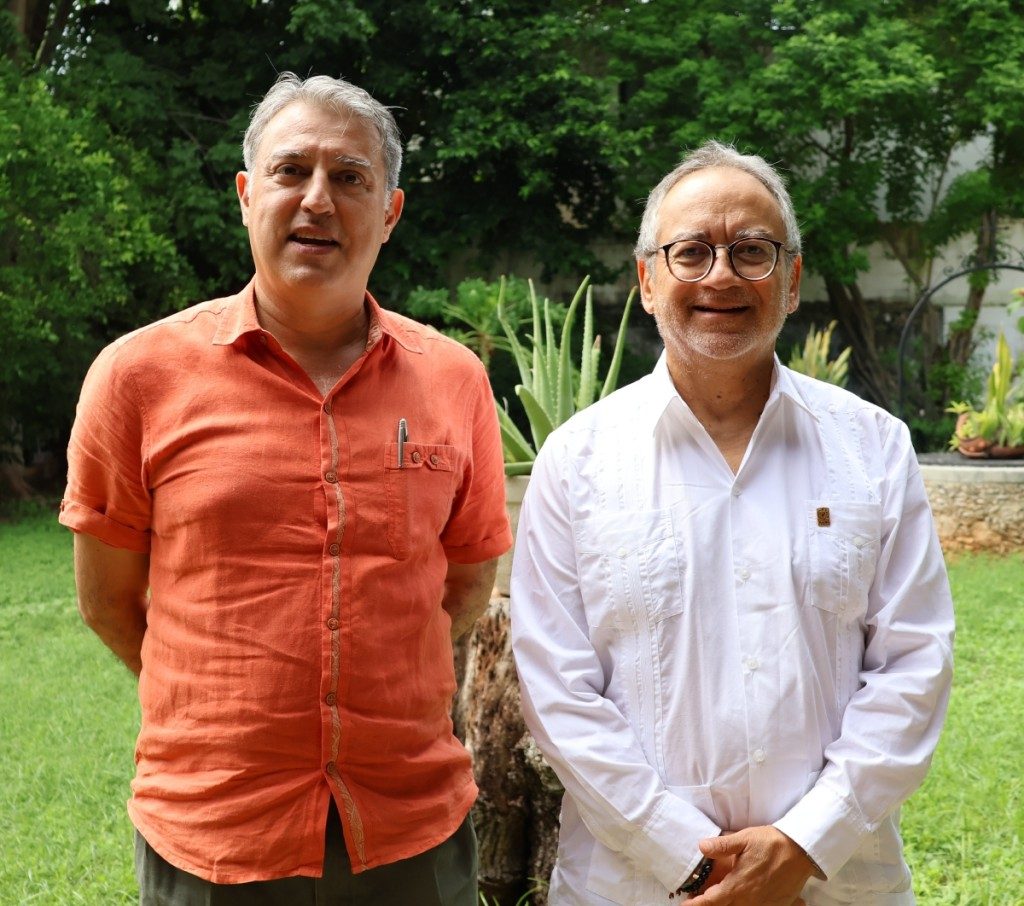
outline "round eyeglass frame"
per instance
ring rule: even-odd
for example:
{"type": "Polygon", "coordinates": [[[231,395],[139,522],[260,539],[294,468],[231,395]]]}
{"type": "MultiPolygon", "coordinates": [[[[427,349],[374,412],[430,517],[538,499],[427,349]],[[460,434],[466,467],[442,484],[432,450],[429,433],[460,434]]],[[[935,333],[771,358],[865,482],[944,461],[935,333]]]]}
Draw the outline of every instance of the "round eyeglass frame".
{"type": "Polygon", "coordinates": [[[712,271],[716,262],[718,249],[726,249],[727,259],[734,274],[741,279],[750,282],[757,282],[767,279],[774,273],[780,258],[780,252],[784,251],[789,254],[794,254],[783,242],[765,237],[755,236],[736,239],[732,243],[715,245],[699,239],[677,239],[657,248],[655,252],[659,251],[663,253],[668,271],[678,281],[688,283],[696,283],[706,278],[712,271]],[[768,271],[763,276],[755,277],[748,277],[739,272],[733,260],[733,251],[738,244],[749,242],[753,239],[770,244],[775,249],[775,257],[768,271]],[[680,277],[673,268],[669,256],[669,249],[681,242],[698,243],[708,248],[711,252],[711,257],[707,268],[700,276],[688,278],[680,277]]]}

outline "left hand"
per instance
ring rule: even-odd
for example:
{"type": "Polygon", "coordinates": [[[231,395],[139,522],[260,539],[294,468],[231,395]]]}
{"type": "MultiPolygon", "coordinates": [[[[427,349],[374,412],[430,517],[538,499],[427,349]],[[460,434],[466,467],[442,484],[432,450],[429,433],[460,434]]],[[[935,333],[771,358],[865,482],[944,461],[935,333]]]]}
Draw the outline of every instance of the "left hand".
{"type": "Polygon", "coordinates": [[[688,906],[805,906],[800,894],[807,880],[814,872],[813,863],[796,843],[773,826],[760,826],[701,841],[700,848],[703,854],[714,860],[733,859],[732,869],[716,885],[705,887],[704,892],[688,901],[688,906]]]}

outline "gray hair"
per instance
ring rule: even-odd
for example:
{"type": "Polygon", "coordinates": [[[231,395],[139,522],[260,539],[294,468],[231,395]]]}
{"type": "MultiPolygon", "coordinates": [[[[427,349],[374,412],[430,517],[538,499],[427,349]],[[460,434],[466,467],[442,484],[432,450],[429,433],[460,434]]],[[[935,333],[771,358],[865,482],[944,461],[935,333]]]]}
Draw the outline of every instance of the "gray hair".
{"type": "Polygon", "coordinates": [[[268,123],[287,106],[296,102],[304,102],[340,114],[351,114],[374,127],[381,141],[381,150],[386,172],[386,182],[389,195],[397,188],[403,153],[401,138],[397,124],[390,110],[372,97],[368,92],[344,80],[321,75],[303,79],[288,71],[280,74],[272,87],[254,108],[242,144],[243,156],[246,170],[251,170],[257,151],[268,123]]]}
{"type": "Polygon", "coordinates": [[[781,175],[761,156],[740,154],[734,146],[711,140],[686,155],[678,166],[663,178],[651,192],[647,200],[634,253],[637,259],[651,259],[657,251],[657,228],[661,205],[669,191],[684,177],[699,170],[714,167],[729,167],[748,173],[764,185],[779,205],[784,226],[786,247],[794,254],[801,254],[801,233],[792,202],[781,175]]]}

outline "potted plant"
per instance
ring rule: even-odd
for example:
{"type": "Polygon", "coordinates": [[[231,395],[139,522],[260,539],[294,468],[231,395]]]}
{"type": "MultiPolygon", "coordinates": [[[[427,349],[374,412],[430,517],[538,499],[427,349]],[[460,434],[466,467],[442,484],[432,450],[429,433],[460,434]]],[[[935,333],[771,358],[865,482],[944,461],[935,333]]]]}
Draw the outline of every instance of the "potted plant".
{"type": "MultiPolygon", "coordinates": [[[[625,344],[626,324],[636,292],[635,287],[627,298],[611,360],[603,382],[598,387],[598,371],[601,349],[601,337],[594,334],[593,303],[589,277],[584,277],[567,310],[557,339],[550,299],[539,300],[531,281],[529,285],[532,320],[526,325],[533,330],[524,337],[505,316],[503,281],[498,303],[498,318],[519,371],[521,382],[514,387],[529,426],[529,439],[509,414],[507,401],[497,406],[505,461],[507,506],[514,533],[517,527],[519,510],[537,452],[553,430],[577,412],[616,389],[625,344]],[[572,329],[581,301],[585,301],[581,356],[578,366],[572,356],[572,329]]],[[[511,551],[499,563],[497,585],[500,593],[507,596],[511,551]]]]}
{"type": "Polygon", "coordinates": [[[954,433],[950,441],[950,447],[965,456],[975,458],[1024,458],[1024,388],[1020,380],[1014,382],[1014,362],[1004,335],[1001,331],[997,343],[995,360],[987,380],[984,404],[979,410],[964,402],[955,402],[946,410],[958,415],[954,433]]]}

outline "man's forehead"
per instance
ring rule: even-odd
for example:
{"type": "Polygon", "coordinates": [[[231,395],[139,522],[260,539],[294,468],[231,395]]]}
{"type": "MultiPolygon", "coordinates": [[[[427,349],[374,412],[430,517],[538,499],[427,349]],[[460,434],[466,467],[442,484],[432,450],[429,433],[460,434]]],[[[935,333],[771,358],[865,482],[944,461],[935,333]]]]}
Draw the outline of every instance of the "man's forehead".
{"type": "Polygon", "coordinates": [[[311,104],[304,101],[294,101],[277,112],[268,122],[256,153],[263,158],[318,156],[324,149],[335,150],[337,159],[383,166],[383,146],[375,126],[364,118],[347,110],[311,104]]]}
{"type": "Polygon", "coordinates": [[[723,219],[735,224],[747,234],[757,234],[759,224],[767,231],[775,231],[783,226],[780,205],[764,184],[750,173],[736,168],[719,166],[704,168],[685,175],[668,192],[661,206],[659,221],[663,226],[670,227],[692,222],[695,231],[699,232],[723,219]]]}

